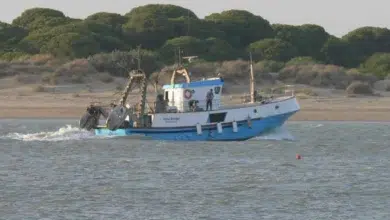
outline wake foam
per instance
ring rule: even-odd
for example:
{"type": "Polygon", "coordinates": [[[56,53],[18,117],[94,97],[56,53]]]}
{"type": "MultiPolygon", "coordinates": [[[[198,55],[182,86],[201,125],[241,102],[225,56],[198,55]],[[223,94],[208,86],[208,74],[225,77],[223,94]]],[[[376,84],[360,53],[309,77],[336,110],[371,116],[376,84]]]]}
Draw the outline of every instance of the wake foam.
{"type": "Polygon", "coordinates": [[[0,138],[5,139],[11,139],[25,141],[58,141],[77,140],[86,139],[90,138],[95,137],[93,133],[89,132],[90,131],[83,130],[77,127],[73,127],[70,125],[66,125],[65,127],[61,127],[56,131],[51,131],[35,133],[24,134],[20,133],[11,133],[0,138]]]}
{"type": "Polygon", "coordinates": [[[294,136],[288,131],[286,127],[282,126],[282,127],[277,128],[260,136],[254,138],[254,140],[283,140],[294,141],[296,140],[294,136]]]}

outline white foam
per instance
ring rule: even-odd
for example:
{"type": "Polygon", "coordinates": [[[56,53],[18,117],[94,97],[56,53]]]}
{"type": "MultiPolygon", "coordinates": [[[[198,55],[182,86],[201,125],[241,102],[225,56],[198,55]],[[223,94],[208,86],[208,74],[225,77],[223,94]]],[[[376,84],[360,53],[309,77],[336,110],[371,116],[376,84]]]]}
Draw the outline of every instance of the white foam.
{"type": "Polygon", "coordinates": [[[21,134],[23,133],[11,133],[2,137],[2,138],[26,141],[56,141],[77,140],[85,139],[89,138],[94,137],[94,133],[84,130],[83,130],[77,127],[73,127],[70,125],[66,125],[65,127],[61,127],[56,131],[51,131],[35,133],[21,134]]]}
{"type": "Polygon", "coordinates": [[[278,128],[277,128],[269,132],[254,138],[256,140],[287,140],[291,141],[295,140],[295,137],[289,132],[285,126],[283,126],[278,128]]]}
{"type": "Polygon", "coordinates": [[[322,127],[324,125],[322,124],[315,124],[317,125],[313,125],[310,127],[317,128],[322,127]]]}

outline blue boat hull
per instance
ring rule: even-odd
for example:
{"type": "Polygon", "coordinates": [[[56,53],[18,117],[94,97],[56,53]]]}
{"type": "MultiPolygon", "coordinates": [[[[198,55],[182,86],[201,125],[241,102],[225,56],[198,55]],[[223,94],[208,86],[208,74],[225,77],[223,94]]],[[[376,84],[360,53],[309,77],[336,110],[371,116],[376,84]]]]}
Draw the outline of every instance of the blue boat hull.
{"type": "Polygon", "coordinates": [[[196,126],[191,127],[167,128],[133,128],[119,129],[112,131],[106,128],[99,128],[95,129],[95,135],[100,136],[139,136],[148,138],[154,140],[183,141],[240,141],[247,140],[260,135],[268,131],[282,126],[295,112],[291,112],[287,113],[263,118],[252,119],[250,125],[249,125],[247,121],[241,121],[237,122],[237,132],[233,131],[232,123],[226,123],[222,124],[222,132],[218,134],[217,125],[210,125],[202,126],[202,134],[197,134],[196,126]]]}

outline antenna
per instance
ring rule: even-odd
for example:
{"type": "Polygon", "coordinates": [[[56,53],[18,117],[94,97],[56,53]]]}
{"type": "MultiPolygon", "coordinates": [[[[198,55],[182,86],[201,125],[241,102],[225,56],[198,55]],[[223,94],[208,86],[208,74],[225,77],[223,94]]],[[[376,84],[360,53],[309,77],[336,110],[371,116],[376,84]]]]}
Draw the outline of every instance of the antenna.
{"type": "Polygon", "coordinates": [[[188,8],[187,13],[188,11],[187,18],[188,25],[187,28],[187,36],[189,36],[190,24],[190,11],[188,8]]]}
{"type": "Polygon", "coordinates": [[[141,45],[140,45],[138,46],[137,47],[137,59],[136,57],[137,61],[137,66],[139,71],[141,68],[141,45]]]}
{"type": "Polygon", "coordinates": [[[182,53],[180,46],[178,49],[179,56],[178,54],[178,63],[180,67],[181,65],[181,51],[182,53]]]}
{"type": "Polygon", "coordinates": [[[174,63],[178,62],[177,61],[177,52],[178,51],[174,50],[174,63]]]}
{"type": "Polygon", "coordinates": [[[199,57],[197,56],[187,56],[182,58],[188,60],[189,63],[191,63],[193,59],[195,59],[199,57]]]}

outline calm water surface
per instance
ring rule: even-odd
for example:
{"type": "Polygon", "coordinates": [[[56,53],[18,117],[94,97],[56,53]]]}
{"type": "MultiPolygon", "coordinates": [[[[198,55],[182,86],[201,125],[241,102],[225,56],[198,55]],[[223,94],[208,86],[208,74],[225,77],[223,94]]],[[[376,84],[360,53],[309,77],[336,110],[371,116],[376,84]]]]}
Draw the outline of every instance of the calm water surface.
{"type": "Polygon", "coordinates": [[[258,139],[244,142],[212,143],[190,143],[147,141],[124,138],[97,138],[88,133],[77,129],[77,120],[1,120],[0,125],[0,219],[12,220],[31,219],[234,219],[360,219],[390,219],[390,145],[390,123],[291,122],[286,125],[289,132],[283,129],[258,139]],[[303,160],[295,160],[296,153],[302,154],[303,160]]]}

